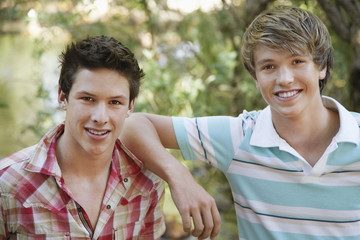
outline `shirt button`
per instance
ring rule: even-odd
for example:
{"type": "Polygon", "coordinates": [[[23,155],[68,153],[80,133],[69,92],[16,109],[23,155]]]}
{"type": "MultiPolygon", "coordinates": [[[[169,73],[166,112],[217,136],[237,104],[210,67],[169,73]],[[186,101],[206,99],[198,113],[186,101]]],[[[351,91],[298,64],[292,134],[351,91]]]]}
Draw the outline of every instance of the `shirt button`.
{"type": "Polygon", "coordinates": [[[107,209],[111,209],[111,205],[107,205],[106,207],[107,209]]]}
{"type": "Polygon", "coordinates": [[[124,180],[123,180],[125,183],[128,182],[128,178],[124,178],[124,180]]]}

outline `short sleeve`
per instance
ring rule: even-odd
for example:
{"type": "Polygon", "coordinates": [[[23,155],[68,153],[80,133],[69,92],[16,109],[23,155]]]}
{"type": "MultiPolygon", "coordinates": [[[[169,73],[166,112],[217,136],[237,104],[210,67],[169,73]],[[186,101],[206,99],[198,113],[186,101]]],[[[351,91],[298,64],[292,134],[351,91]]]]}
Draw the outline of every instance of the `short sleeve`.
{"type": "Polygon", "coordinates": [[[238,146],[242,136],[241,131],[241,122],[239,118],[223,116],[217,116],[215,117],[187,118],[179,117],[173,117],[173,125],[179,147],[185,160],[199,160],[204,161],[216,167],[225,172],[234,156],[237,146],[238,146]]]}

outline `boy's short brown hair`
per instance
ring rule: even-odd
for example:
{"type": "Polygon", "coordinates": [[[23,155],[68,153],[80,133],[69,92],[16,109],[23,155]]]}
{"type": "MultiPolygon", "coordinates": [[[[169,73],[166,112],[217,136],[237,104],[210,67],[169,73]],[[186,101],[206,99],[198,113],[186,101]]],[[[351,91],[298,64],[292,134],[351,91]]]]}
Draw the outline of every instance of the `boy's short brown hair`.
{"type": "Polygon", "coordinates": [[[134,54],[125,46],[122,43],[111,37],[105,36],[92,36],[85,39],[69,44],[60,56],[61,70],[59,80],[59,85],[62,91],[68,96],[77,74],[80,69],[91,69],[89,70],[104,68],[116,71],[125,77],[126,77],[129,83],[130,93],[130,101],[138,96],[141,80],[144,76],[144,72],[139,66],[134,54]]]}

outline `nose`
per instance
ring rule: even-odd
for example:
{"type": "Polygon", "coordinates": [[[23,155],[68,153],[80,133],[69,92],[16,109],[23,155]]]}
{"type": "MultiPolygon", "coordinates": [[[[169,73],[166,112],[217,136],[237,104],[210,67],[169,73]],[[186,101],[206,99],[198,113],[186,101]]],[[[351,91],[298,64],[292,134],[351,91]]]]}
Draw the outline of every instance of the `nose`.
{"type": "Polygon", "coordinates": [[[98,103],[93,109],[92,111],[91,118],[92,121],[99,124],[103,124],[107,123],[109,118],[107,108],[105,103],[98,103]]]}
{"type": "Polygon", "coordinates": [[[289,67],[285,66],[283,66],[279,68],[277,82],[281,85],[288,85],[288,84],[293,82],[294,80],[294,76],[292,71],[289,67]]]}

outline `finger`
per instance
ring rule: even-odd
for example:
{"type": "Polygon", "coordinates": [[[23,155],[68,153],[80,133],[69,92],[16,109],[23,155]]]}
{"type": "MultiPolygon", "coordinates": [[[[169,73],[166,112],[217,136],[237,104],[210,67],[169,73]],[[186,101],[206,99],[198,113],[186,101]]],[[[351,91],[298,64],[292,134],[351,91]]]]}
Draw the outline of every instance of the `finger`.
{"type": "Polygon", "coordinates": [[[211,234],[210,237],[211,240],[214,240],[217,235],[219,234],[220,230],[221,222],[221,218],[217,207],[216,204],[214,204],[211,209],[212,213],[214,226],[211,234]]]}
{"type": "Polygon", "coordinates": [[[202,220],[204,224],[203,232],[199,235],[198,239],[205,239],[209,237],[213,230],[214,224],[213,222],[212,211],[209,210],[211,209],[206,208],[204,209],[202,209],[202,220]]]}
{"type": "Polygon", "coordinates": [[[195,237],[197,237],[201,235],[204,229],[204,226],[202,217],[200,212],[198,211],[193,211],[191,215],[192,215],[194,226],[194,230],[193,228],[192,235],[195,237]]]}
{"type": "Polygon", "coordinates": [[[191,218],[190,211],[186,210],[179,211],[180,213],[180,215],[182,219],[183,224],[183,228],[184,232],[190,232],[191,228],[191,218]]]}

